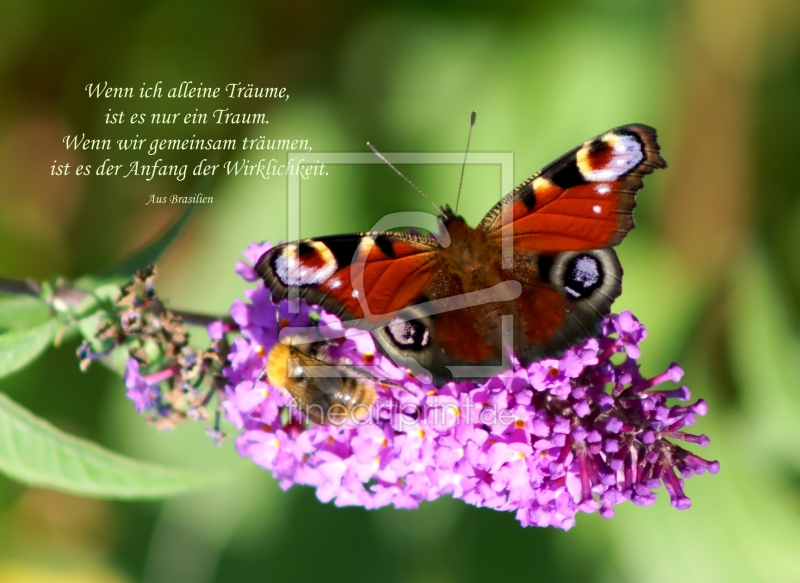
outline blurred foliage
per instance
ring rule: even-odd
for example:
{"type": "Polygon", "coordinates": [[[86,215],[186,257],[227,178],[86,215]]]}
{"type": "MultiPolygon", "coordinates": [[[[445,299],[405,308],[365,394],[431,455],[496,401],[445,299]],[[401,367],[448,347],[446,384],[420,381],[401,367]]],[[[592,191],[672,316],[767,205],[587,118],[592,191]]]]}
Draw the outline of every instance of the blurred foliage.
{"type": "MultiPolygon", "coordinates": [[[[0,276],[44,280],[104,273],[172,223],[183,209],[170,205],[144,205],[151,195],[194,194],[199,185],[186,181],[49,176],[53,161],[98,165],[109,157],[124,165],[138,153],[64,151],[62,136],[82,132],[96,138],[132,138],[137,130],[103,123],[108,108],[169,112],[226,107],[269,114],[268,138],[307,138],[316,152],[365,152],[369,140],[385,152],[462,151],[471,110],[479,111],[472,152],[514,152],[517,182],[589,136],[626,122],[655,125],[670,168],[648,178],[636,212],[638,226],[618,249],[625,269],[624,293],[614,309],[632,309],[650,330],[641,361],[650,375],[674,360],[686,368],[685,382],[711,405],[697,428],[713,439],[706,457],[720,459],[722,472],[687,481],[693,509],[679,513],[662,500],[653,508],[621,507],[613,521],[582,514],[571,532],[521,528],[512,516],[443,499],[408,511],[341,509],[319,503],[308,488],[282,492],[265,472],[238,458],[229,440],[218,450],[196,425],[160,434],[136,415],[117,376],[98,366],[79,372],[73,338],[0,381],[0,391],[63,430],[127,455],[162,464],[208,470],[243,468],[239,477],[212,490],[164,502],[112,502],[23,487],[0,478],[0,581],[238,581],[287,580],[440,582],[509,579],[552,581],[800,581],[800,447],[800,370],[800,194],[795,177],[796,137],[800,131],[800,4],[793,0],[547,0],[484,2],[260,2],[241,0],[227,4],[171,1],[46,3],[39,0],[0,3],[0,276]],[[188,79],[209,86],[238,82],[289,88],[289,102],[132,100],[124,102],[87,98],[84,86],[99,81],[135,87],[161,80],[166,88],[188,79]]],[[[180,308],[222,314],[245,287],[232,269],[247,243],[286,238],[286,179],[217,178],[202,189],[215,203],[200,207],[159,267],[158,294],[180,308]]],[[[364,230],[390,210],[427,210],[425,203],[386,167],[333,166],[328,177],[302,183],[301,234],[307,236],[364,230]]],[[[501,195],[497,167],[467,166],[460,210],[473,225],[501,195]]],[[[439,204],[454,203],[459,167],[409,166],[402,169],[439,204]]],[[[142,137],[254,137],[264,129],[211,124],[138,129],[142,137]]],[[[36,302],[18,299],[0,303],[0,333],[46,323],[49,314],[36,302]]],[[[164,163],[197,163],[198,152],[163,152],[164,163]]]]}
{"type": "Polygon", "coordinates": [[[0,395],[0,424],[3,428],[4,439],[0,447],[0,468],[4,474],[24,484],[55,489],[80,495],[121,499],[163,498],[190,492],[210,482],[209,475],[179,471],[134,461],[99,448],[93,443],[64,434],[20,407],[4,395],[0,395]]]}

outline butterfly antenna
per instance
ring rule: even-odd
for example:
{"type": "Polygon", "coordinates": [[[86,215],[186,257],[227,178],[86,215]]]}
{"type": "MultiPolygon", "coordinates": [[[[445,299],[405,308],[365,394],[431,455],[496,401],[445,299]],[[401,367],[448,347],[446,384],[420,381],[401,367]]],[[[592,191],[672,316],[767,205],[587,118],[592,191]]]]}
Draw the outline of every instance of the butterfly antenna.
{"type": "Polygon", "coordinates": [[[470,124],[466,149],[464,159],[462,166],[460,180],[458,189],[457,198],[455,209],[455,213],[457,216],[458,207],[465,169],[466,163],[471,137],[472,131],[474,127],[476,120],[476,111],[473,111],[471,114],[470,124]]]}
{"type": "Polygon", "coordinates": [[[382,160],[419,193],[424,198],[434,206],[439,214],[444,215],[442,209],[437,205],[422,191],[379,152],[371,142],[367,142],[368,147],[382,160]]]}

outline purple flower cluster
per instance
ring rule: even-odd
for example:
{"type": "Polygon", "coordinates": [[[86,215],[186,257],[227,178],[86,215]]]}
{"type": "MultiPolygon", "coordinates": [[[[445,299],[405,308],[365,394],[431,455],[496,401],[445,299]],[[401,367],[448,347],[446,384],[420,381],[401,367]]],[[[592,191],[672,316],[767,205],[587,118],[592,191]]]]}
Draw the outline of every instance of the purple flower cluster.
{"type": "MultiPolygon", "coordinates": [[[[629,311],[606,317],[601,338],[587,340],[557,358],[546,359],[524,367],[516,363],[512,369],[482,382],[450,382],[440,389],[420,382],[376,352],[370,334],[349,329],[338,342],[337,353],[352,363],[371,363],[392,383],[387,387],[376,381],[377,398],[367,419],[342,425],[310,425],[291,405],[289,393],[262,380],[267,354],[284,326],[310,326],[314,315],[333,328],[337,318],[307,304],[273,303],[269,291],[261,285],[245,292],[248,302],[236,301],[230,311],[242,334],[232,342],[228,367],[223,371],[227,381],[224,408],[227,419],[242,431],[235,440],[239,453],[272,472],[284,490],[298,483],[316,487],[318,499],[344,506],[415,508],[422,501],[449,494],[470,504],[514,512],[522,525],[572,527],[578,510],[612,517],[614,506],[628,499],[639,506],[655,503],[655,489],[663,482],[674,507],[685,510],[691,504],[683,491],[683,478],[706,471],[717,473],[720,464],[703,459],[679,446],[680,441],[706,446],[709,439],[683,431],[708,409],[701,399],[690,405],[668,404],[668,400],[689,401],[688,388],[662,389],[664,382],[678,382],[684,372],[675,364],[654,378],[643,378],[636,360],[646,330],[629,311]]],[[[252,245],[244,254],[252,265],[270,245],[252,245]]],[[[249,282],[259,279],[250,266],[240,261],[236,271],[249,282]]],[[[226,332],[217,326],[209,330],[213,338],[226,332]]],[[[147,392],[136,386],[138,400],[146,400],[147,392]]]]}

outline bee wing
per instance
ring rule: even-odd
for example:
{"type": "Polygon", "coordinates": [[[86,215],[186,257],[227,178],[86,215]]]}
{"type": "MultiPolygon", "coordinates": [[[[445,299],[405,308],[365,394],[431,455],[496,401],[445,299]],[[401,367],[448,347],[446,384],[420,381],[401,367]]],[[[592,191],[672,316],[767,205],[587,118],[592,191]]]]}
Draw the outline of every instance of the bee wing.
{"type": "Polygon", "coordinates": [[[360,365],[351,363],[346,365],[339,365],[338,367],[345,378],[349,378],[356,379],[361,382],[366,382],[374,386],[389,387],[399,389],[406,392],[409,390],[399,383],[384,378],[385,374],[378,366],[372,365],[360,365]]]}
{"type": "Polygon", "coordinates": [[[314,367],[313,374],[313,382],[321,393],[325,395],[328,400],[340,391],[343,386],[343,380],[341,372],[334,367],[330,366],[320,366],[314,367]]]}
{"type": "Polygon", "coordinates": [[[377,366],[369,364],[357,364],[348,358],[335,358],[331,353],[329,344],[319,348],[318,356],[325,358],[327,362],[335,362],[337,370],[343,378],[347,379],[351,378],[360,381],[364,381],[379,382],[383,385],[395,387],[405,390],[402,386],[393,382],[384,380],[385,373],[377,366]]]}

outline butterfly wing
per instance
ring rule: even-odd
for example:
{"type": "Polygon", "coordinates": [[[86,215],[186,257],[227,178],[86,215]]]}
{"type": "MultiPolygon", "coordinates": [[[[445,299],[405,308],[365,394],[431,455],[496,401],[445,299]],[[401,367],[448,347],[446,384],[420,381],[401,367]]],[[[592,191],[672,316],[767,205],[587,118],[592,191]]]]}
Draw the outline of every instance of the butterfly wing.
{"type": "Polygon", "coordinates": [[[448,281],[452,287],[441,300],[445,309],[429,311],[421,304],[410,306],[388,325],[380,329],[376,336],[382,348],[394,361],[415,371],[418,365],[428,371],[437,385],[451,379],[461,380],[486,378],[510,367],[510,351],[525,365],[545,357],[559,356],[566,349],[600,332],[600,324],[621,292],[622,269],[612,248],[562,253],[547,257],[530,252],[515,253],[514,269],[502,271],[497,248],[497,262],[485,271],[503,281],[490,289],[496,290],[504,284],[508,285],[503,296],[457,308],[454,301],[469,296],[464,277],[452,273],[438,282],[448,281]]]}
{"type": "Polygon", "coordinates": [[[523,291],[516,307],[513,346],[516,354],[524,363],[557,354],[586,338],[598,334],[602,318],[609,313],[612,303],[621,293],[622,268],[612,246],[618,244],[634,226],[633,215],[637,191],[643,186],[642,177],[667,165],[660,155],[655,130],[648,126],[636,124],[616,128],[585,142],[536,173],[510,193],[487,214],[477,229],[487,234],[490,245],[501,248],[510,242],[513,247],[512,277],[522,283],[523,291]]]}
{"type": "Polygon", "coordinates": [[[361,319],[360,327],[368,327],[384,322],[388,315],[417,302],[439,270],[440,264],[437,252],[441,247],[435,239],[406,233],[382,232],[323,237],[278,245],[260,257],[255,268],[272,292],[274,301],[286,298],[292,288],[310,303],[319,305],[345,320],[361,319]]]}
{"type": "Polygon", "coordinates": [[[637,191],[642,188],[642,177],[666,165],[659,152],[655,129],[640,123],[615,128],[588,141],[572,150],[527,179],[489,211],[478,227],[493,239],[512,238],[515,251],[533,251],[544,253],[597,249],[617,245],[634,226],[633,215],[637,191]],[[504,220],[504,208],[508,209],[504,220]]]}
{"type": "Polygon", "coordinates": [[[602,320],[609,312],[614,301],[621,293],[622,268],[615,252],[610,248],[601,249],[540,255],[530,252],[524,252],[519,255],[512,272],[522,280],[523,289],[515,319],[514,352],[522,362],[527,363],[549,356],[558,356],[566,349],[589,337],[598,336],[602,320]],[[531,261],[535,261],[536,270],[525,270],[531,261]]]}

